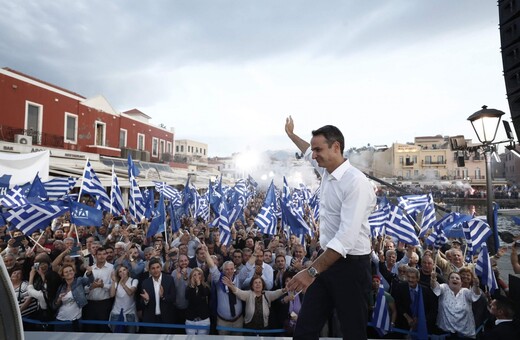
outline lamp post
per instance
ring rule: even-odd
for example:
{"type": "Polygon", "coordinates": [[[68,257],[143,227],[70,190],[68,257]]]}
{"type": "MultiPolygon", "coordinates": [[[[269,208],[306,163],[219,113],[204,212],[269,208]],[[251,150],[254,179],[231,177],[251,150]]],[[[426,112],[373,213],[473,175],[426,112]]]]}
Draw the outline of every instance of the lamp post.
{"type": "Polygon", "coordinates": [[[501,120],[501,116],[504,115],[504,112],[496,109],[489,109],[484,105],[482,109],[469,116],[468,119],[471,123],[479,141],[482,143],[485,157],[486,167],[486,180],[487,192],[486,196],[487,208],[487,221],[492,232],[492,236],[488,242],[488,248],[491,254],[496,254],[498,243],[498,234],[493,215],[493,187],[491,175],[491,155],[493,148],[493,143],[501,120]]]}

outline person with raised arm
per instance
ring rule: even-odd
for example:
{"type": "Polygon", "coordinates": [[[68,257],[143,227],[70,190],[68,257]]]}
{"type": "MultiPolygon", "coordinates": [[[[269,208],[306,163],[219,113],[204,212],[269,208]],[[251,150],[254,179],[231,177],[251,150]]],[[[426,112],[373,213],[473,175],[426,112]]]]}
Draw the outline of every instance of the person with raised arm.
{"type": "Polygon", "coordinates": [[[368,316],[368,300],[371,284],[371,268],[369,255],[371,251],[370,232],[368,217],[376,206],[376,197],[373,186],[362,172],[354,167],[343,155],[345,144],[343,134],[336,126],[327,125],[313,131],[310,144],[294,133],[294,122],[290,116],[286,119],[285,130],[288,136],[321,175],[320,200],[319,243],[324,252],[315,259],[309,267],[301,270],[285,287],[289,290],[306,292],[294,333],[294,339],[317,339],[322,328],[332,313],[336,309],[342,333],[350,339],[367,339],[366,327],[368,316]]]}

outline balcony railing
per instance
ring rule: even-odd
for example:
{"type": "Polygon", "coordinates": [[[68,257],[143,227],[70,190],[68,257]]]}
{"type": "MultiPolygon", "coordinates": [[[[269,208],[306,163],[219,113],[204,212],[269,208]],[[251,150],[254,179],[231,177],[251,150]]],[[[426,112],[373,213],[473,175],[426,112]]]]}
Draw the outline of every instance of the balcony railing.
{"type": "Polygon", "coordinates": [[[64,144],[63,140],[63,136],[55,135],[41,132],[30,129],[25,129],[10,127],[11,126],[0,125],[0,140],[11,142],[16,142],[15,137],[17,135],[22,135],[27,136],[32,138],[32,144],[35,145],[63,148],[64,144]]]}

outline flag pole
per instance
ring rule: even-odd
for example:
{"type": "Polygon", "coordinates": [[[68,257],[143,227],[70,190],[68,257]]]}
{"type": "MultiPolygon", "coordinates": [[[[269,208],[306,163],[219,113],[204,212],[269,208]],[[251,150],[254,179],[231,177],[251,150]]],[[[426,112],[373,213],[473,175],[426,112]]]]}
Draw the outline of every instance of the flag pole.
{"type": "Polygon", "coordinates": [[[37,245],[38,246],[42,247],[42,249],[46,249],[44,247],[39,244],[39,242],[42,237],[44,233],[42,231],[39,237],[36,241],[30,236],[28,236],[34,243],[35,241],[35,245],[31,248],[31,252],[35,252],[34,251],[37,245]]]}
{"type": "Polygon", "coordinates": [[[82,179],[81,185],[80,186],[80,190],[78,196],[78,202],[80,202],[81,198],[81,194],[82,192],[84,179],[87,165],[89,161],[89,158],[87,158],[86,161],[84,168],[82,179]]]}
{"type": "Polygon", "coordinates": [[[114,213],[114,203],[113,199],[114,183],[114,164],[112,164],[112,173],[111,186],[110,201],[111,207],[110,212],[112,215],[113,217],[114,213]]]}

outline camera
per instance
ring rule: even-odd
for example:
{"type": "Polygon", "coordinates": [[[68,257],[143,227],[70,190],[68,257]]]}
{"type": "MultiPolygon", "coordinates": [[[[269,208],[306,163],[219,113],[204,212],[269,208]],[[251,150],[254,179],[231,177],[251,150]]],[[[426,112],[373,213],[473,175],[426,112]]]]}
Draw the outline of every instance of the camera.
{"type": "Polygon", "coordinates": [[[33,266],[36,271],[39,270],[40,264],[39,262],[35,262],[33,266]]]}

